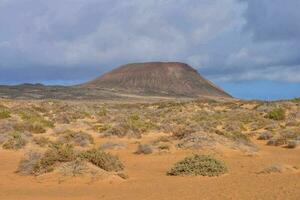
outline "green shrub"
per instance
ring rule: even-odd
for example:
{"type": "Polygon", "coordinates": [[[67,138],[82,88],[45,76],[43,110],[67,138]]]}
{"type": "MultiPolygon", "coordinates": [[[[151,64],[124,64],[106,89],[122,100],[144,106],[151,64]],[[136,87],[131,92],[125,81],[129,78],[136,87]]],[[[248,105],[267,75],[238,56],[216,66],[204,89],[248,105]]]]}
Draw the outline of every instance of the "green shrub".
{"type": "Polygon", "coordinates": [[[88,161],[102,169],[108,171],[119,171],[123,170],[124,167],[119,158],[103,151],[99,149],[92,149],[81,153],[80,156],[82,158],[88,161]]]}
{"type": "Polygon", "coordinates": [[[222,162],[215,159],[214,157],[205,155],[194,155],[190,157],[187,157],[183,160],[175,164],[167,173],[167,175],[172,176],[188,175],[197,176],[199,175],[204,176],[218,176],[227,172],[228,171],[226,165],[222,162]]]}
{"type": "Polygon", "coordinates": [[[281,108],[276,108],[278,109],[274,109],[268,113],[266,117],[270,119],[279,121],[280,120],[284,120],[285,118],[285,110],[281,108]]]}

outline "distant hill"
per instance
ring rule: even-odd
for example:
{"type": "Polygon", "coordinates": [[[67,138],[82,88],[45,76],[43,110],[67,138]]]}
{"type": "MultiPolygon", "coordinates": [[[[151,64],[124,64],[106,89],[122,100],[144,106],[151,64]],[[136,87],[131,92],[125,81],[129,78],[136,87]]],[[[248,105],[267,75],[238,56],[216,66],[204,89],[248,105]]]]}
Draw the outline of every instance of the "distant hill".
{"type": "Polygon", "coordinates": [[[146,63],[137,63],[124,65],[89,82],[83,84],[79,87],[88,88],[106,88],[129,93],[144,95],[163,95],[182,96],[197,97],[206,96],[227,97],[231,97],[230,95],[209,81],[204,78],[194,69],[187,64],[175,62],[150,62],[146,63]]]}

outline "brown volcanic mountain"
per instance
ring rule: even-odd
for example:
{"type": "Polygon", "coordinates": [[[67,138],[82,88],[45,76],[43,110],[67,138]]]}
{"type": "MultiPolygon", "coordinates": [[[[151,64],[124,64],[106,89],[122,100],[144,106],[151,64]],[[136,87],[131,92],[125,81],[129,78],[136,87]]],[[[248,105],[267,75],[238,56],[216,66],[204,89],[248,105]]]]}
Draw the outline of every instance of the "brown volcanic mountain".
{"type": "Polygon", "coordinates": [[[124,65],[91,81],[81,85],[86,88],[106,88],[137,94],[150,94],[184,96],[206,96],[231,97],[231,96],[215,85],[201,76],[198,72],[187,64],[174,62],[152,62],[148,63],[137,63],[124,65]]]}

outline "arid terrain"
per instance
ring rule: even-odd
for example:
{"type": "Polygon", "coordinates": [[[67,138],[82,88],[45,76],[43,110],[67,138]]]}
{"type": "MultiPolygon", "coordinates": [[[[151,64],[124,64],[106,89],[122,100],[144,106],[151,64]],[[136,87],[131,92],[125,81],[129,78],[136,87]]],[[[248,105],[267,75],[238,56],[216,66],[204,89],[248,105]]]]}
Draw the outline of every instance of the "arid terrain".
{"type": "Polygon", "coordinates": [[[276,102],[246,101],[231,99],[193,99],[158,99],[149,101],[141,96],[140,100],[121,101],[21,100],[1,99],[0,104],[0,177],[0,199],[34,199],[38,200],[49,199],[131,199],[272,199],[300,199],[300,150],[298,146],[300,139],[300,100],[296,99],[276,102]]]}

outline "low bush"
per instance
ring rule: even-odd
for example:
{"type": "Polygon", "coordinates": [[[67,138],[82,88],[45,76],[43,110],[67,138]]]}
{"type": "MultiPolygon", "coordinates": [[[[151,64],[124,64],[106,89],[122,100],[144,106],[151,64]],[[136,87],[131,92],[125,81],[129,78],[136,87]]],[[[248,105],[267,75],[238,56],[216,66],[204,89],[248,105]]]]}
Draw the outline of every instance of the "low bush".
{"type": "Polygon", "coordinates": [[[288,141],[287,142],[286,148],[287,146],[287,148],[291,148],[292,149],[297,147],[299,143],[299,141],[294,140],[290,140],[288,141]]]}
{"type": "Polygon", "coordinates": [[[265,133],[261,133],[257,139],[260,140],[268,140],[272,138],[273,136],[274,135],[270,132],[263,132],[265,133]]]}
{"type": "Polygon", "coordinates": [[[286,142],[287,142],[285,138],[281,136],[278,136],[274,137],[269,140],[268,139],[267,145],[274,146],[280,146],[286,144],[286,142]]]}
{"type": "Polygon", "coordinates": [[[135,153],[136,154],[151,154],[153,151],[152,147],[150,145],[146,144],[140,144],[137,149],[135,153]]]}
{"type": "Polygon", "coordinates": [[[24,175],[35,175],[36,171],[36,168],[42,156],[42,154],[38,152],[29,152],[24,159],[21,160],[19,164],[18,168],[16,172],[21,174],[24,175]]]}
{"type": "Polygon", "coordinates": [[[275,109],[274,109],[267,114],[266,117],[270,119],[279,121],[280,120],[284,120],[285,118],[285,110],[281,108],[277,108],[275,109]]]}
{"type": "Polygon", "coordinates": [[[34,168],[34,174],[39,174],[53,171],[54,167],[55,164],[61,162],[69,162],[75,159],[76,158],[76,154],[73,146],[69,144],[55,143],[56,144],[52,144],[51,148],[45,152],[45,153],[41,159],[39,160],[34,168]]]}
{"type": "Polygon", "coordinates": [[[175,164],[167,173],[167,175],[172,176],[179,176],[184,175],[199,176],[197,175],[206,176],[218,176],[227,172],[228,170],[226,166],[223,162],[216,160],[214,157],[205,155],[194,155],[190,157],[187,157],[183,160],[175,164]]]}

